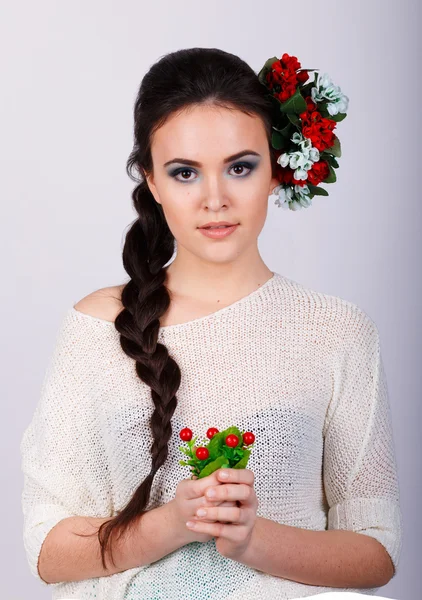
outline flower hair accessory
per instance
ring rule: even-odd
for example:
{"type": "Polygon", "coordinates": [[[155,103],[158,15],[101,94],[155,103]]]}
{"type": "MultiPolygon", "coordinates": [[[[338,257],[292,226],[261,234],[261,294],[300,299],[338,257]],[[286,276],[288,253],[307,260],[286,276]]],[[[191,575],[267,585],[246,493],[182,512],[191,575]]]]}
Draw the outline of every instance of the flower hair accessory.
{"type": "Polygon", "coordinates": [[[247,465],[255,439],[255,435],[251,432],[240,431],[237,427],[231,426],[220,433],[216,427],[209,428],[206,433],[209,443],[198,447],[194,445],[198,437],[192,439],[193,435],[192,431],[187,427],[181,430],[179,434],[180,438],[187,443],[188,447],[180,446],[179,449],[190,459],[187,461],[179,460],[179,464],[186,466],[191,466],[192,479],[194,475],[199,479],[207,476],[220,468],[229,468],[244,469],[247,465]]]}
{"type": "Polygon", "coordinates": [[[314,73],[314,79],[308,82],[308,73],[316,69],[302,69],[296,57],[285,54],[279,59],[274,57],[267,60],[258,75],[259,80],[265,87],[273,105],[272,118],[273,128],[271,144],[277,151],[277,168],[276,177],[280,183],[274,188],[272,193],[279,196],[274,204],[285,209],[297,210],[312,205],[311,199],[316,195],[328,196],[328,192],[323,188],[319,187],[320,183],[334,183],[336,179],[335,169],[339,166],[337,160],[341,155],[340,139],[333,133],[337,123],[345,119],[349,98],[342,93],[340,87],[333,84],[327,73],[322,74],[314,73]]]}

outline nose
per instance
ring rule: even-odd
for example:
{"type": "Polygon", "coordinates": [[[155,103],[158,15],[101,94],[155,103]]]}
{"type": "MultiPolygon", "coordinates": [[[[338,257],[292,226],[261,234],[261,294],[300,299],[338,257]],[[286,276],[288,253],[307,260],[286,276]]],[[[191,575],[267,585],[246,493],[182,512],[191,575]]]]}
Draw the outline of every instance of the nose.
{"type": "Polygon", "coordinates": [[[217,211],[224,207],[228,206],[229,202],[224,189],[224,183],[217,177],[213,177],[208,179],[207,183],[204,190],[204,199],[203,203],[204,207],[212,211],[217,211]]]}

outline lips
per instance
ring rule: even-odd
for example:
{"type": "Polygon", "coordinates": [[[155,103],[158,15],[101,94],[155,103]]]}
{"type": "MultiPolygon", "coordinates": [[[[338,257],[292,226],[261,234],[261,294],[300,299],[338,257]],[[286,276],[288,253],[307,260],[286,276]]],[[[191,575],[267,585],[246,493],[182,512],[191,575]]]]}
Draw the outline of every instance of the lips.
{"type": "Polygon", "coordinates": [[[199,229],[203,235],[214,240],[223,239],[231,235],[238,228],[238,224],[234,224],[236,225],[224,226],[220,227],[208,226],[203,227],[199,228],[199,229]]]}
{"type": "Polygon", "coordinates": [[[223,222],[211,222],[204,226],[197,227],[200,229],[219,228],[222,227],[232,227],[238,225],[238,223],[233,223],[227,222],[221,221],[223,222]]]}

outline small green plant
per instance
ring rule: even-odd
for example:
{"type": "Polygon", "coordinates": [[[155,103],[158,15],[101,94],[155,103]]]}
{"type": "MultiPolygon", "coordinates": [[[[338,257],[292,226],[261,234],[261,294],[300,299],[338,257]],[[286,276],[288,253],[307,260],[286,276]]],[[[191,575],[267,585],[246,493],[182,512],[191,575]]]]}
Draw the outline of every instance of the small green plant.
{"type": "Polygon", "coordinates": [[[220,468],[233,468],[242,469],[246,468],[253,446],[254,448],[255,435],[251,432],[240,431],[237,427],[233,426],[221,432],[216,428],[212,427],[207,430],[206,435],[209,441],[206,445],[195,446],[198,436],[193,439],[193,434],[191,429],[187,428],[182,429],[179,434],[181,439],[187,443],[187,447],[181,445],[179,448],[186,456],[189,460],[180,460],[179,464],[185,466],[190,466],[192,477],[202,478],[207,476],[220,468]]]}

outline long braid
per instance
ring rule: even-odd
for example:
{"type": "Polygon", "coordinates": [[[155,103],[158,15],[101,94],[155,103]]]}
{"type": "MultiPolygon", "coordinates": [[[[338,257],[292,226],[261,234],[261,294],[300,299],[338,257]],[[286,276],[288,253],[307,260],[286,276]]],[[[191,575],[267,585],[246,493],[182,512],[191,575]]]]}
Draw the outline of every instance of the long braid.
{"type": "MultiPolygon", "coordinates": [[[[119,540],[133,520],[141,518],[149,501],[154,476],[167,459],[168,453],[168,443],[172,434],[171,418],[177,406],[176,393],[180,386],[181,374],[179,366],[169,355],[166,346],[157,342],[160,324],[159,318],[166,312],[170,305],[170,296],[165,284],[166,275],[164,267],[171,258],[174,251],[174,238],[169,229],[162,212],[161,205],[157,204],[143,181],[133,190],[132,197],[134,206],[139,216],[132,224],[127,234],[123,251],[123,262],[125,269],[131,278],[122,290],[121,301],[124,308],[116,317],[115,326],[120,335],[120,342],[122,350],[135,361],[135,367],[138,377],[151,388],[151,396],[155,407],[150,420],[150,426],[153,438],[151,449],[151,470],[124,509],[113,518],[103,523],[98,530],[103,566],[106,570],[105,554],[114,530],[119,529],[119,540]]],[[[111,561],[114,565],[112,548],[110,544],[111,561]]],[[[92,534],[76,534],[84,537],[88,537],[97,533],[92,534]]]]}

